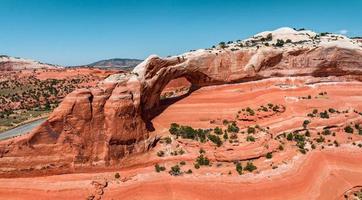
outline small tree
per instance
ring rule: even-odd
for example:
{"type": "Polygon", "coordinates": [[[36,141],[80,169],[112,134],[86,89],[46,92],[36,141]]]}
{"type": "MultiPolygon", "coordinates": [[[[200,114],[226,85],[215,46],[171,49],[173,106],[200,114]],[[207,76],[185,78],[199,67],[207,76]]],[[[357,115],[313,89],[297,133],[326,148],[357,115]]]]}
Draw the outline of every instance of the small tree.
{"type": "Polygon", "coordinates": [[[196,163],[200,166],[208,166],[210,163],[209,159],[205,156],[202,154],[198,156],[196,160],[196,163]]]}
{"type": "Polygon", "coordinates": [[[284,44],[284,40],[278,39],[277,40],[277,41],[275,45],[275,46],[280,47],[282,47],[284,44]]]}
{"type": "Polygon", "coordinates": [[[249,135],[248,137],[247,135],[246,141],[255,142],[255,138],[253,136],[249,135]]]}
{"type": "Polygon", "coordinates": [[[120,178],[120,174],[118,173],[119,172],[115,173],[115,178],[118,179],[120,178]]]}
{"type": "Polygon", "coordinates": [[[156,164],[155,167],[155,171],[158,173],[162,171],[165,171],[166,168],[163,166],[158,165],[160,164],[156,164]]]}
{"type": "Polygon", "coordinates": [[[223,134],[223,130],[221,128],[217,127],[214,128],[214,133],[218,135],[219,135],[223,134]]]}
{"type": "Polygon", "coordinates": [[[255,128],[253,127],[248,127],[247,129],[247,133],[250,134],[254,134],[255,132],[255,128]]]}
{"type": "Polygon", "coordinates": [[[246,170],[250,172],[251,172],[257,169],[257,168],[252,162],[248,162],[246,166],[243,168],[246,170]]]}
{"type": "Polygon", "coordinates": [[[267,160],[268,159],[271,159],[272,157],[272,152],[268,152],[266,155],[267,160]]]}
{"type": "Polygon", "coordinates": [[[181,175],[181,170],[179,166],[180,165],[176,165],[170,168],[172,169],[169,171],[169,174],[173,176],[177,176],[181,175]]]}
{"type": "Polygon", "coordinates": [[[348,126],[345,127],[344,130],[346,133],[351,133],[352,135],[353,131],[353,128],[352,127],[348,125],[348,126]]]}
{"type": "Polygon", "coordinates": [[[242,174],[242,170],[243,170],[242,166],[239,162],[237,163],[236,164],[236,170],[240,176],[242,174]]]}

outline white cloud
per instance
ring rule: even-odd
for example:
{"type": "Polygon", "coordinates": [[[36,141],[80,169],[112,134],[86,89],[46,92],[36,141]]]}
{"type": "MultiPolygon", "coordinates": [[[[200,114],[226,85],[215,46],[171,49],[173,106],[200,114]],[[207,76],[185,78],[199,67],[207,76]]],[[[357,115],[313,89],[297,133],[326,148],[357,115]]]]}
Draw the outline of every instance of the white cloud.
{"type": "Polygon", "coordinates": [[[344,29],[340,30],[339,29],[339,33],[343,35],[347,34],[348,32],[348,30],[344,29]]]}

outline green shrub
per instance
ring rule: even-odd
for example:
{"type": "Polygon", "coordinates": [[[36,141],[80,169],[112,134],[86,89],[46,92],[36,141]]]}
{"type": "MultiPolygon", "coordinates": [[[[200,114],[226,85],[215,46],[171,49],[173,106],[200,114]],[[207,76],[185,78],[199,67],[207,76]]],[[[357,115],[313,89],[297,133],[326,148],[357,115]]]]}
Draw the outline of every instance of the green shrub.
{"type": "Polygon", "coordinates": [[[249,114],[249,115],[254,116],[255,115],[255,111],[249,107],[247,107],[246,110],[249,114]]]}
{"type": "Polygon", "coordinates": [[[182,149],[181,149],[177,152],[181,155],[182,155],[186,152],[182,149]]]}
{"type": "Polygon", "coordinates": [[[117,171],[117,174],[116,172],[114,177],[117,179],[121,178],[120,177],[120,175],[117,171]]]}
{"type": "Polygon", "coordinates": [[[160,164],[156,164],[155,167],[155,171],[159,173],[159,172],[164,171],[165,171],[166,168],[163,166],[158,165],[160,164]]]}
{"type": "Polygon", "coordinates": [[[232,123],[228,125],[228,130],[227,128],[228,132],[238,133],[239,131],[239,127],[235,124],[237,123],[233,122],[232,123]]]}
{"type": "Polygon", "coordinates": [[[266,155],[267,160],[268,159],[271,159],[272,157],[272,152],[268,152],[266,155]]]}
{"type": "Polygon", "coordinates": [[[175,123],[172,123],[170,129],[169,128],[170,133],[179,137],[179,136],[185,139],[189,139],[196,140],[202,142],[206,142],[206,137],[208,133],[209,135],[209,130],[198,129],[196,130],[189,126],[181,126],[175,123]]]}
{"type": "Polygon", "coordinates": [[[325,141],[325,138],[321,136],[315,140],[319,143],[321,143],[325,141]]]}
{"type": "Polygon", "coordinates": [[[200,166],[208,166],[210,163],[209,159],[205,156],[202,154],[198,156],[196,160],[196,163],[200,166]]]}
{"type": "Polygon", "coordinates": [[[331,113],[335,113],[337,111],[335,110],[336,109],[330,108],[327,110],[331,113]]]}
{"type": "Polygon", "coordinates": [[[186,170],[186,174],[192,174],[193,173],[191,169],[190,168],[187,172],[186,170]]]}
{"type": "Polygon", "coordinates": [[[281,145],[280,144],[278,148],[280,151],[284,150],[284,147],[281,145]]]}
{"type": "Polygon", "coordinates": [[[226,42],[220,42],[219,45],[221,48],[226,48],[228,46],[224,43],[226,42]]]}
{"type": "Polygon", "coordinates": [[[174,135],[177,135],[178,131],[178,129],[181,127],[176,123],[172,123],[170,126],[169,132],[174,135]]]}
{"type": "Polygon", "coordinates": [[[221,140],[219,136],[215,135],[213,135],[209,134],[208,137],[208,139],[218,146],[219,148],[221,146],[223,142],[221,140]]]}
{"type": "Polygon", "coordinates": [[[165,137],[164,140],[166,143],[167,144],[171,144],[172,143],[172,139],[169,137],[165,137]]]}
{"type": "Polygon", "coordinates": [[[288,133],[287,136],[287,140],[292,141],[293,139],[293,134],[292,133],[288,133]]]}
{"type": "Polygon", "coordinates": [[[278,39],[277,40],[277,41],[275,45],[275,46],[280,47],[282,47],[284,44],[284,40],[278,39]]]}
{"type": "Polygon", "coordinates": [[[181,165],[185,165],[187,163],[185,161],[181,161],[180,164],[181,165]]]}
{"type": "Polygon", "coordinates": [[[251,172],[257,169],[257,167],[251,162],[247,162],[246,166],[243,168],[246,170],[250,172],[251,172]]]}
{"type": "Polygon", "coordinates": [[[255,142],[255,138],[253,136],[249,135],[248,137],[247,135],[246,141],[255,142]]]}
{"type": "Polygon", "coordinates": [[[179,166],[180,165],[176,165],[170,168],[172,169],[169,171],[169,174],[173,176],[177,176],[181,175],[181,170],[179,166]]]}
{"type": "Polygon", "coordinates": [[[217,127],[214,128],[214,133],[218,135],[219,135],[223,134],[223,130],[221,128],[217,127]]]}
{"type": "Polygon", "coordinates": [[[329,117],[329,115],[327,111],[322,112],[320,113],[320,117],[323,118],[328,119],[329,117]]]}
{"type": "Polygon", "coordinates": [[[324,129],[322,132],[323,135],[330,135],[331,133],[332,132],[328,129],[324,129]]]}
{"type": "Polygon", "coordinates": [[[201,148],[199,151],[200,154],[202,154],[206,153],[204,149],[201,148]]]}
{"type": "Polygon", "coordinates": [[[254,134],[256,132],[254,127],[248,127],[247,129],[247,133],[250,134],[254,134]]]}
{"type": "Polygon", "coordinates": [[[309,123],[310,125],[310,121],[309,120],[305,120],[304,119],[303,124],[304,129],[306,129],[308,125],[309,123]]]}
{"type": "Polygon", "coordinates": [[[162,157],[163,157],[165,153],[163,153],[165,152],[161,150],[157,152],[157,156],[162,157]]]}
{"type": "Polygon", "coordinates": [[[348,126],[345,127],[344,130],[346,133],[351,133],[351,135],[354,131],[352,127],[348,125],[348,126]]]}
{"type": "Polygon", "coordinates": [[[239,162],[237,163],[236,164],[236,170],[240,176],[242,173],[242,169],[243,171],[242,166],[239,162]]]}
{"type": "Polygon", "coordinates": [[[226,140],[228,139],[228,134],[225,132],[223,136],[223,139],[226,140]]]}

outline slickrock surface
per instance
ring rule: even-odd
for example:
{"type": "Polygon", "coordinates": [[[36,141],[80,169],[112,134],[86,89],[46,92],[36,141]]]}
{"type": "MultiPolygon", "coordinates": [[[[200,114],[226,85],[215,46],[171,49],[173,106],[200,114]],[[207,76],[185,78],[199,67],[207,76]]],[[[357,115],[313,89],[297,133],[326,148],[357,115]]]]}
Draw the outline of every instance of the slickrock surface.
{"type": "Polygon", "coordinates": [[[94,88],[77,90],[68,95],[60,105],[42,125],[28,135],[1,142],[0,157],[1,182],[9,182],[9,186],[0,183],[0,196],[10,189],[16,191],[21,195],[39,194],[37,198],[69,198],[68,194],[80,198],[98,198],[111,199],[117,197],[124,199],[232,199],[236,196],[247,199],[281,199],[328,199],[342,196],[350,189],[361,184],[362,170],[358,161],[362,158],[361,150],[362,120],[362,89],[361,85],[362,65],[362,49],[359,42],[337,35],[316,33],[283,28],[272,32],[264,32],[246,40],[221,45],[211,49],[204,49],[166,58],[151,56],[135,68],[131,73],[112,75],[94,88]],[[23,184],[4,177],[67,173],[87,172],[84,174],[59,175],[54,177],[22,178],[23,184]],[[91,181],[103,180],[107,178],[107,187],[102,183],[91,185],[91,181]],[[162,95],[165,88],[171,91],[173,87],[178,90],[167,95],[162,95]],[[114,173],[120,169],[121,178],[114,178],[114,173]],[[239,173],[235,170],[239,163],[243,169],[239,173]],[[197,135],[189,135],[184,132],[190,132],[197,135]],[[176,83],[167,84],[176,79],[176,83]],[[219,134],[216,128],[222,129],[219,134]]]}

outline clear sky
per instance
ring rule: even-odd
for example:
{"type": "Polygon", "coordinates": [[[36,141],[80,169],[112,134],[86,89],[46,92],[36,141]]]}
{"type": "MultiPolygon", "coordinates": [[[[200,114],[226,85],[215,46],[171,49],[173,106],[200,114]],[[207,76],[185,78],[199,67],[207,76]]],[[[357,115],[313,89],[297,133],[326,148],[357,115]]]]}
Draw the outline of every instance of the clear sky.
{"type": "Polygon", "coordinates": [[[143,59],[152,54],[164,56],[182,53],[191,49],[206,48],[223,41],[243,39],[262,31],[286,26],[298,28],[305,28],[320,32],[341,32],[350,36],[362,35],[362,0],[257,0],[161,0],[16,0],[0,0],[0,54],[29,58],[45,62],[64,65],[74,65],[85,64],[102,59],[113,58],[138,58],[143,59]]]}

